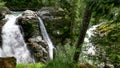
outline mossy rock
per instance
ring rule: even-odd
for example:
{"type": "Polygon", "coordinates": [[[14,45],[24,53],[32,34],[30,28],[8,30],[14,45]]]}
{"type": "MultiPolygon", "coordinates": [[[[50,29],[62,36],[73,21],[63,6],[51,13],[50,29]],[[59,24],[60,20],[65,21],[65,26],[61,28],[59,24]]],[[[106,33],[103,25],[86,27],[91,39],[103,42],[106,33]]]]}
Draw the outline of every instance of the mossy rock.
{"type": "Polygon", "coordinates": [[[70,26],[71,24],[69,20],[65,18],[65,12],[62,8],[56,7],[45,7],[41,8],[37,13],[39,17],[40,16],[42,18],[48,33],[54,44],[56,45],[60,43],[64,44],[66,39],[70,37],[70,26]]]}
{"type": "Polygon", "coordinates": [[[38,36],[39,35],[39,31],[37,23],[35,20],[31,19],[32,20],[22,20],[20,24],[22,26],[24,33],[25,39],[27,39],[31,37],[38,36]]]}
{"type": "Polygon", "coordinates": [[[49,60],[48,51],[48,45],[44,40],[43,41],[41,36],[40,36],[38,36],[34,38],[30,38],[28,41],[28,46],[30,49],[31,51],[32,49],[32,52],[34,56],[34,57],[36,60],[36,62],[41,62],[45,63],[49,60]]]}
{"type": "Polygon", "coordinates": [[[13,13],[6,7],[0,7],[0,20],[4,18],[6,14],[8,14],[13,13]]]}
{"type": "Polygon", "coordinates": [[[119,28],[120,24],[120,23],[107,23],[103,24],[97,27],[97,28],[94,32],[94,36],[92,37],[93,39],[92,38],[93,43],[97,43],[95,44],[99,43],[108,44],[119,44],[120,40],[120,26],[119,28]]]}
{"type": "Polygon", "coordinates": [[[39,36],[40,34],[38,26],[38,20],[35,16],[35,12],[30,10],[27,10],[23,12],[22,17],[21,15],[18,19],[18,24],[22,27],[24,34],[25,39],[28,40],[29,38],[39,36]]]}

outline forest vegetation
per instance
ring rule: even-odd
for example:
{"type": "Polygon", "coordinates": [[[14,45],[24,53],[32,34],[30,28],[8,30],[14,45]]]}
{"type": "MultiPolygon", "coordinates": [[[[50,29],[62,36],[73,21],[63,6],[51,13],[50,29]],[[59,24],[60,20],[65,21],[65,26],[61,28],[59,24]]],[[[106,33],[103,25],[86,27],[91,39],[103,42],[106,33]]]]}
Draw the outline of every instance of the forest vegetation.
{"type": "Polygon", "coordinates": [[[0,19],[3,19],[3,15],[1,12],[2,8],[6,7],[10,9],[12,11],[24,11],[29,9],[30,10],[37,11],[41,9],[43,7],[53,7],[62,8],[63,11],[64,9],[64,13],[59,17],[63,17],[62,18],[61,22],[58,22],[57,25],[51,21],[47,26],[46,24],[46,29],[47,29],[49,34],[53,37],[52,40],[53,42],[56,46],[55,58],[51,61],[49,61],[45,64],[40,62],[41,63],[32,64],[18,64],[16,68],[23,68],[23,66],[26,66],[26,68],[34,68],[34,67],[38,68],[42,67],[40,68],[99,68],[99,64],[102,63],[104,63],[104,67],[102,68],[113,68],[106,64],[110,64],[114,66],[114,68],[120,68],[120,31],[119,33],[120,29],[120,0],[0,0],[0,19]],[[82,47],[86,46],[85,45],[84,40],[88,35],[87,34],[87,30],[91,27],[99,24],[98,28],[97,26],[93,33],[94,35],[89,38],[90,41],[95,48],[96,46],[96,53],[94,56],[90,56],[92,60],[93,63],[89,63],[85,60],[81,61],[79,60],[84,57],[79,56],[82,52],[82,47]],[[58,34],[58,35],[51,31],[59,28],[60,34],[58,34]],[[56,41],[59,40],[61,41],[56,41]]]}

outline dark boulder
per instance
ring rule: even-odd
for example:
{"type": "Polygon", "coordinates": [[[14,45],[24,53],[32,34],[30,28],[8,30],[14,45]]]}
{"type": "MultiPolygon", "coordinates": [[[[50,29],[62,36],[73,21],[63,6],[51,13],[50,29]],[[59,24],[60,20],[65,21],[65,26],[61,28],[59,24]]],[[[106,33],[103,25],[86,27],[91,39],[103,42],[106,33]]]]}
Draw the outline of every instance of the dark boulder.
{"type": "Polygon", "coordinates": [[[28,48],[29,46],[31,51],[32,49],[32,52],[35,57],[37,62],[40,62],[38,61],[45,63],[47,62],[49,58],[48,55],[48,47],[47,43],[43,40],[42,39],[40,36],[38,36],[34,38],[30,38],[28,41],[29,43],[28,44],[28,48]]]}
{"type": "Polygon", "coordinates": [[[0,68],[16,68],[16,59],[13,57],[3,57],[5,58],[1,57],[0,58],[0,68]]]}

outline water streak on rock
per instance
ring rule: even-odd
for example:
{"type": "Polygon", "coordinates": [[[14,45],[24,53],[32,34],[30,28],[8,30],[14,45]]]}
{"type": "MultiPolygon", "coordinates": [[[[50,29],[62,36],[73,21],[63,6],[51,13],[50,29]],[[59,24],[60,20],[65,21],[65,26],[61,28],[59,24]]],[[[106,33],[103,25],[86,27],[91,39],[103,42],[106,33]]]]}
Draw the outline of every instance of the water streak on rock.
{"type": "Polygon", "coordinates": [[[52,42],[51,39],[50,39],[45,27],[41,18],[39,17],[38,16],[40,29],[43,37],[43,39],[47,42],[49,49],[49,57],[52,61],[53,57],[53,51],[54,47],[52,42]]]}

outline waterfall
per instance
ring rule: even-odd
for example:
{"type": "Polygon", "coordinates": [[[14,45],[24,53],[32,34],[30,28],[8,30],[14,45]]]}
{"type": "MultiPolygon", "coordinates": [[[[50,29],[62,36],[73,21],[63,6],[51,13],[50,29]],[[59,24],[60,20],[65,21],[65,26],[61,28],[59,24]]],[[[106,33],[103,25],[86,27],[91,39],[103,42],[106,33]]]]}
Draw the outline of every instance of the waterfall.
{"type": "Polygon", "coordinates": [[[102,24],[97,24],[99,25],[95,25],[89,28],[86,33],[87,34],[84,40],[84,43],[82,49],[82,53],[80,55],[82,58],[79,59],[83,62],[87,62],[91,64],[93,64],[93,59],[92,61],[93,58],[91,57],[95,55],[97,50],[96,50],[95,46],[91,43],[89,39],[92,37],[90,36],[94,36],[93,32],[96,28],[97,27],[101,25],[102,24]]]}
{"type": "Polygon", "coordinates": [[[97,24],[99,25],[95,25],[91,27],[87,30],[87,35],[89,36],[84,39],[88,39],[84,41],[87,42],[89,47],[88,50],[88,54],[95,55],[96,48],[95,50],[95,48],[89,40],[90,37],[91,39],[91,36],[94,36],[93,32],[96,28],[97,27],[101,24],[97,24]]]}
{"type": "Polygon", "coordinates": [[[52,61],[53,57],[53,50],[54,48],[53,43],[52,43],[50,38],[49,37],[45,27],[41,18],[39,17],[38,16],[40,29],[43,37],[43,39],[47,42],[49,49],[49,57],[52,61]]]}
{"type": "Polygon", "coordinates": [[[3,51],[1,47],[0,49],[0,57],[6,57],[5,53],[3,51]]]}
{"type": "MultiPolygon", "coordinates": [[[[2,41],[3,39],[2,44],[2,48],[4,52],[6,55],[6,57],[10,57],[14,56],[17,60],[17,63],[33,63],[34,61],[34,60],[31,55],[29,51],[30,50],[28,50],[22,35],[18,25],[16,23],[17,16],[18,18],[19,16],[10,15],[6,15],[6,18],[4,19],[8,19],[8,20],[4,26],[2,28],[2,41]]],[[[0,51],[2,51],[1,48],[0,51]]]]}

